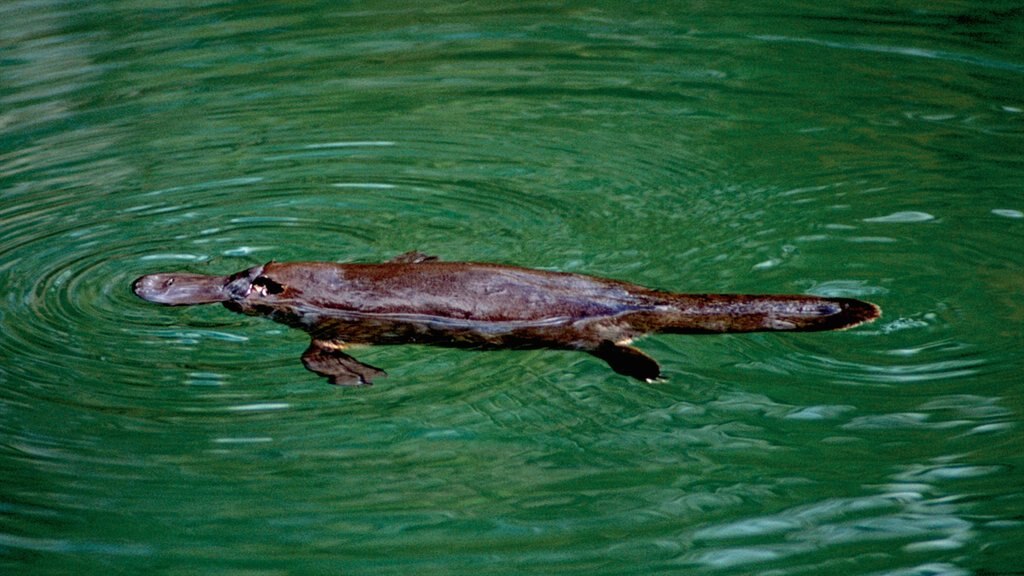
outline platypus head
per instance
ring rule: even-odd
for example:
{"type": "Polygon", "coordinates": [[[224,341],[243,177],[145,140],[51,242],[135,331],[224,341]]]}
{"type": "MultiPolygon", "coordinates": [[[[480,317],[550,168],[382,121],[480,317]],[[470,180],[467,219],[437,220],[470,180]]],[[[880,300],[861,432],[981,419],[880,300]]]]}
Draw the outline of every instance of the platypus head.
{"type": "Polygon", "coordinates": [[[228,276],[215,276],[181,273],[162,273],[146,275],[139,278],[132,285],[133,292],[142,299],[152,302],[168,305],[188,305],[225,302],[240,302],[254,294],[262,296],[272,295],[282,290],[280,285],[263,275],[265,266],[257,266],[228,276]]]}

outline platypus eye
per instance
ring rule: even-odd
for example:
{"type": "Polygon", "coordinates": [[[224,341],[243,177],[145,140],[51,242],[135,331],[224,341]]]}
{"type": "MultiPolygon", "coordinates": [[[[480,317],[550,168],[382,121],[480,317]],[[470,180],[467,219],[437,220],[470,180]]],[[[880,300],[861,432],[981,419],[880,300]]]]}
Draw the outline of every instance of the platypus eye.
{"type": "Polygon", "coordinates": [[[260,276],[255,279],[252,284],[253,288],[258,291],[258,293],[265,296],[268,295],[274,295],[282,293],[284,290],[284,286],[265,276],[260,276]]]}

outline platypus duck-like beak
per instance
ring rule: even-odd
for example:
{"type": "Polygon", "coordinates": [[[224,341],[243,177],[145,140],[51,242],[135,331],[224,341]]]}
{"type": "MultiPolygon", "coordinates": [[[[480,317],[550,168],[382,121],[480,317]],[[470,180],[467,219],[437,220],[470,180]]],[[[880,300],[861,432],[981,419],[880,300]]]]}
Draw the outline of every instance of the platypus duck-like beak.
{"type": "Polygon", "coordinates": [[[139,278],[132,285],[133,292],[142,299],[152,302],[168,305],[191,305],[223,302],[244,299],[251,293],[253,281],[264,271],[264,266],[256,266],[229,276],[216,276],[182,273],[161,273],[146,275],[139,278]]]}
{"type": "Polygon", "coordinates": [[[226,288],[230,281],[228,276],[213,276],[197,274],[164,273],[141,276],[132,285],[133,292],[142,299],[156,303],[168,305],[190,305],[223,302],[231,299],[231,294],[226,288]]]}

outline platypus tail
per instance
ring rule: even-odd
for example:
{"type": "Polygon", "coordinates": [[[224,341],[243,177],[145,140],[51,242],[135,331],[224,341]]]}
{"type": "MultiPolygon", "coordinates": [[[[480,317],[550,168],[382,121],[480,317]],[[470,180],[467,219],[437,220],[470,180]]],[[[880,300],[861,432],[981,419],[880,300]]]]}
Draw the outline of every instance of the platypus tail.
{"type": "MultiPolygon", "coordinates": [[[[873,304],[855,299],[794,295],[679,294],[656,292],[649,295],[644,307],[628,316],[629,322],[626,334],[641,334],[654,332],[703,334],[766,331],[818,331],[846,329],[878,318],[881,310],[873,304]]],[[[616,372],[644,381],[651,381],[660,377],[660,367],[654,359],[623,341],[601,339],[596,342],[589,352],[607,362],[616,372]]]]}
{"type": "Polygon", "coordinates": [[[876,305],[856,299],[793,295],[670,294],[666,294],[660,326],[652,326],[653,331],[672,333],[721,333],[767,331],[819,331],[847,329],[880,317],[880,310],[876,305]]]}

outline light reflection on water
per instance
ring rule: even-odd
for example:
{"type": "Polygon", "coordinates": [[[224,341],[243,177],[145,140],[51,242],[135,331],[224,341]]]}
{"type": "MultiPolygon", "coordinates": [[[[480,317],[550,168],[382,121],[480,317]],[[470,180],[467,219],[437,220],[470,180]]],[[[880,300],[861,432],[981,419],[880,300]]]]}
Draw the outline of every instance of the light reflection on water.
{"type": "Polygon", "coordinates": [[[1020,36],[1000,11],[887,13],[868,20],[830,8],[778,4],[768,19],[755,7],[738,8],[729,18],[705,10],[615,6],[427,9],[419,5],[249,12],[231,7],[137,12],[135,4],[90,10],[16,1],[0,7],[3,27],[0,101],[0,573],[97,573],[115,563],[134,572],[189,564],[196,573],[234,571],[421,573],[733,573],[961,574],[1015,570],[1020,538],[1021,307],[1019,106],[1020,36]],[[669,381],[647,387],[624,381],[591,357],[555,351],[477,353],[410,346],[359,350],[359,358],[388,369],[389,377],[368,391],[332,389],[301,368],[304,335],[215,307],[166,309],[140,303],[127,288],[138,274],[165,269],[224,274],[269,260],[381,261],[413,248],[442,256],[604,275],[679,291],[791,292],[867,298],[880,303],[886,315],[876,323],[840,334],[652,338],[639,344],[664,365],[669,381]]]}

